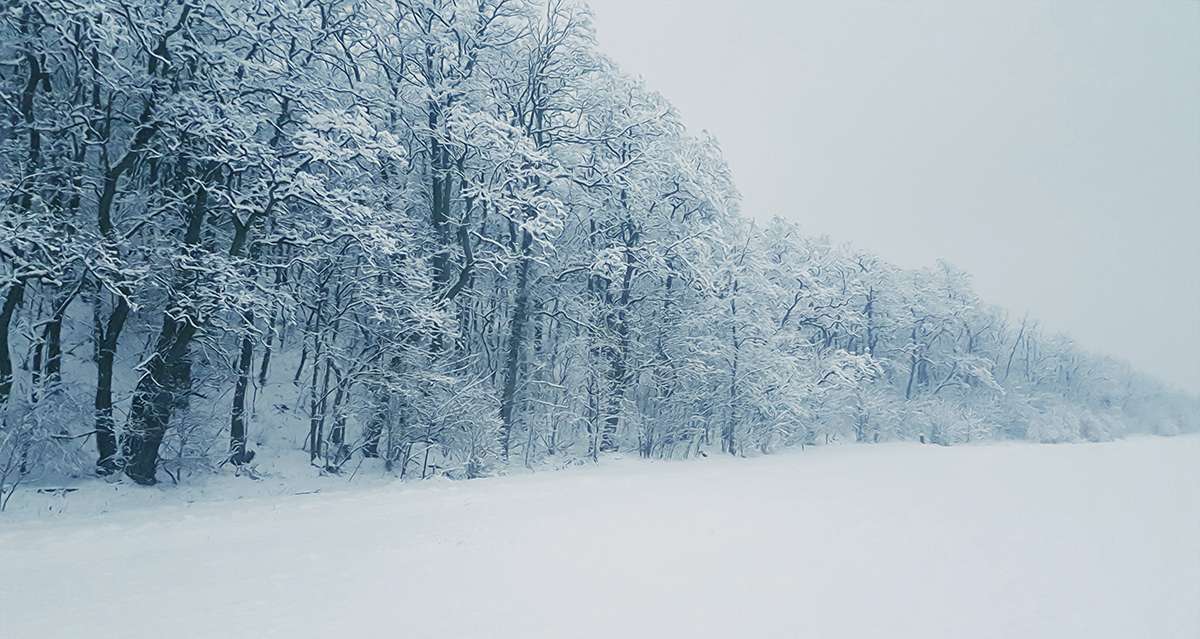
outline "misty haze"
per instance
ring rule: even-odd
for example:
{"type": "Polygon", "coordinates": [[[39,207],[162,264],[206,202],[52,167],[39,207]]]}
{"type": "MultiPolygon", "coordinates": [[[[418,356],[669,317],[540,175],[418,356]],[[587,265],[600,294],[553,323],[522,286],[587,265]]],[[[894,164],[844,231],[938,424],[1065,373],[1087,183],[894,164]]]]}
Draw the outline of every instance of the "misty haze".
{"type": "Polygon", "coordinates": [[[12,0],[0,15],[0,638],[640,637],[1194,639],[1200,636],[1200,1],[1064,2],[592,0],[12,0]]]}

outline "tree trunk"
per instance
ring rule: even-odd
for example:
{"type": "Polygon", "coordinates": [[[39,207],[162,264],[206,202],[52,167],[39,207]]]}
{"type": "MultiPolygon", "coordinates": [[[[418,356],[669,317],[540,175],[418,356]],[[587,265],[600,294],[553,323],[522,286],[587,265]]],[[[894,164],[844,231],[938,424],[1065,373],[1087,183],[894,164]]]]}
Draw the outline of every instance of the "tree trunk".
{"type": "Polygon", "coordinates": [[[245,402],[253,357],[253,338],[250,332],[253,328],[254,317],[252,312],[248,312],[245,316],[246,333],[242,336],[238,369],[238,375],[235,384],[230,424],[230,450],[229,459],[236,467],[248,463],[253,459],[254,453],[247,451],[247,442],[245,415],[245,402]]]}
{"type": "Polygon", "coordinates": [[[106,327],[97,319],[96,326],[96,344],[97,381],[94,401],[95,431],[98,458],[96,464],[96,472],[101,475],[107,475],[116,471],[119,465],[117,457],[118,451],[113,418],[113,369],[119,337],[122,331],[130,310],[124,296],[118,296],[106,327]]]}
{"type": "Polygon", "coordinates": [[[323,397],[320,393],[318,383],[322,352],[323,338],[323,328],[321,316],[324,304],[324,296],[319,300],[313,315],[313,326],[316,331],[313,337],[313,359],[310,390],[310,424],[308,440],[310,456],[310,463],[315,462],[320,454],[323,425],[323,397]]]}
{"type": "Polygon", "coordinates": [[[729,455],[737,455],[736,440],[738,389],[737,384],[740,360],[740,343],[737,328],[737,312],[736,297],[739,283],[735,281],[733,287],[733,297],[730,302],[732,322],[731,331],[732,355],[728,393],[728,399],[727,418],[722,430],[722,447],[729,455]]]}
{"type": "MultiPolygon", "coordinates": [[[[35,112],[35,94],[44,77],[40,58],[30,49],[25,56],[29,68],[28,76],[20,98],[20,111],[23,122],[28,131],[28,166],[26,178],[31,178],[41,165],[40,132],[36,125],[35,112]]],[[[10,329],[11,321],[24,297],[25,281],[18,278],[10,284],[0,310],[0,410],[6,406],[12,390],[14,378],[10,347],[10,329]]],[[[24,185],[18,200],[18,208],[28,214],[32,211],[34,185],[24,185]]],[[[22,23],[22,30],[26,29],[33,13],[26,11],[22,23]]]]}
{"type": "Polygon", "coordinates": [[[346,416],[343,407],[343,403],[350,390],[351,383],[330,360],[329,368],[333,369],[335,389],[332,411],[333,417],[330,432],[330,445],[327,449],[325,464],[326,469],[331,472],[338,472],[344,462],[351,457],[351,448],[345,444],[346,416]]]}
{"type": "Polygon", "coordinates": [[[23,282],[17,282],[10,286],[5,296],[3,304],[0,308],[0,409],[5,406],[11,393],[13,382],[13,368],[9,345],[11,320],[23,298],[25,286],[23,282]]]}
{"type": "MultiPolygon", "coordinates": [[[[264,350],[258,375],[258,383],[261,388],[266,385],[272,354],[273,344],[278,332],[278,322],[281,311],[277,304],[271,316],[264,345],[264,350]]],[[[286,267],[276,269],[275,282],[277,292],[287,280],[287,274],[286,267]]]]}
{"type": "Polygon", "coordinates": [[[521,358],[524,348],[525,336],[529,313],[529,279],[532,261],[528,255],[532,240],[531,233],[524,231],[521,243],[522,256],[519,263],[514,304],[511,318],[505,381],[502,391],[501,412],[502,421],[501,440],[502,459],[508,460],[511,432],[513,427],[516,401],[516,392],[521,358]]]}
{"type": "Polygon", "coordinates": [[[180,395],[187,390],[185,386],[190,377],[190,361],[187,356],[197,327],[194,322],[176,319],[167,312],[154,352],[134,392],[129,419],[130,427],[123,440],[123,450],[125,457],[125,474],[139,484],[152,486],[156,481],[158,452],[180,395]]]}
{"type": "Polygon", "coordinates": [[[626,244],[624,254],[625,269],[622,280],[621,291],[616,304],[616,308],[610,315],[609,326],[616,338],[616,345],[610,347],[610,386],[605,418],[601,439],[601,451],[612,452],[618,449],[617,438],[623,402],[629,382],[628,377],[628,361],[630,346],[628,315],[631,299],[635,267],[632,247],[637,243],[637,233],[631,221],[626,221],[626,244]]]}
{"type": "MultiPolygon", "coordinates": [[[[190,360],[188,356],[192,340],[198,329],[197,320],[186,316],[186,310],[178,308],[180,299],[187,299],[189,289],[196,285],[189,274],[177,273],[175,291],[168,299],[155,349],[135,389],[129,417],[129,429],[124,438],[122,447],[125,458],[125,474],[139,484],[152,486],[156,481],[158,452],[177,401],[190,377],[190,360]]],[[[202,186],[195,193],[183,239],[184,251],[196,251],[200,243],[202,226],[207,210],[207,189],[202,186]]],[[[240,226],[234,240],[235,255],[239,241],[244,241],[244,231],[240,226]]]]}
{"type": "Polygon", "coordinates": [[[52,302],[51,316],[43,325],[41,338],[34,352],[33,372],[35,373],[34,396],[35,401],[41,401],[49,394],[53,394],[61,380],[62,358],[61,336],[63,323],[67,309],[82,286],[75,286],[59,294],[52,302]],[[47,394],[39,393],[39,389],[47,389],[47,394]]]}

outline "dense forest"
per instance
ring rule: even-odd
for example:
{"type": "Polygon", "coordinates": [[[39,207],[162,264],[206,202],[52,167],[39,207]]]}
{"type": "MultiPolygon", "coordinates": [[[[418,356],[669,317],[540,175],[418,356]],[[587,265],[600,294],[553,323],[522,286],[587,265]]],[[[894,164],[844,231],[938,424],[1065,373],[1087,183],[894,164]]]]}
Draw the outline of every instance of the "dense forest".
{"type": "MultiPolygon", "coordinates": [[[[620,70],[597,49],[587,9],[561,0],[14,0],[0,14],[0,494],[17,484],[96,472],[148,484],[202,472],[254,473],[263,455],[306,455],[319,472],[342,473],[352,464],[401,476],[479,477],[513,464],[535,466],[549,459],[598,460],[615,451],[655,458],[715,454],[754,455],[793,445],[911,440],[947,445],[988,439],[1103,440],[1135,432],[1170,434],[1200,429],[1198,400],[979,300],[966,274],[948,264],[908,271],[847,245],[802,234],[793,222],[744,214],[716,140],[687,132],[669,102],[620,70]]],[[[786,211],[796,221],[831,212],[786,211]]]]}

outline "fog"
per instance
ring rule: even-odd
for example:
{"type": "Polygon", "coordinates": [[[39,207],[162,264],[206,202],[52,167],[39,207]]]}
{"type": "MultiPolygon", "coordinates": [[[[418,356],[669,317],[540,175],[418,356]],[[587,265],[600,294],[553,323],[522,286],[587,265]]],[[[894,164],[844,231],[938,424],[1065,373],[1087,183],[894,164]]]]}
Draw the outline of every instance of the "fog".
{"type": "Polygon", "coordinates": [[[628,71],[643,77],[677,106],[688,125],[719,137],[744,197],[744,211],[760,219],[777,214],[799,221],[810,232],[857,244],[905,266],[923,266],[944,258],[973,273],[980,294],[1020,315],[1028,311],[1049,329],[1067,332],[1087,348],[1116,356],[1192,392],[1200,392],[1200,232],[1200,2],[1177,0],[1149,2],[1006,2],[1002,3],[654,0],[592,0],[601,47],[628,71]]]}

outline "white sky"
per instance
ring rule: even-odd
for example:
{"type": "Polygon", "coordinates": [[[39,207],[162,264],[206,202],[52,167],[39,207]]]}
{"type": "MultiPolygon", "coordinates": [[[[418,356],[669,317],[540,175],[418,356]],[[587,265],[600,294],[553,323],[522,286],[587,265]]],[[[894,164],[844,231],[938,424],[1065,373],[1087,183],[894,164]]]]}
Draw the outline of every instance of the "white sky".
{"type": "Polygon", "coordinates": [[[967,2],[832,0],[591,0],[601,47],[625,68],[671,99],[692,129],[707,129],[719,137],[744,197],[744,212],[762,218],[776,213],[800,222],[810,232],[853,243],[905,266],[924,266],[942,257],[971,272],[982,296],[1019,314],[1028,311],[1050,329],[1065,331],[1091,350],[1113,354],[1192,392],[1200,392],[1200,0],[1015,0],[967,2]]]}

